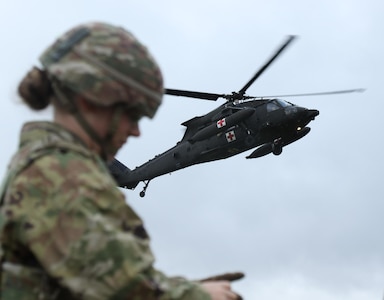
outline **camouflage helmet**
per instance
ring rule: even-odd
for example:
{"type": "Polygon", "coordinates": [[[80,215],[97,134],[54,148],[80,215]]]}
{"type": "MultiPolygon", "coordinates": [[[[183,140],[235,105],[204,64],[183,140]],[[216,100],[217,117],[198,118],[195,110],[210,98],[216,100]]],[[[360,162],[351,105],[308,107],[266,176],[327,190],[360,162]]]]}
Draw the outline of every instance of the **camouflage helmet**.
{"type": "Polygon", "coordinates": [[[103,106],[109,106],[119,103],[123,103],[130,107],[139,108],[144,115],[153,117],[162,100],[163,92],[163,80],[160,68],[145,46],[140,43],[132,34],[122,28],[103,23],[88,23],[74,28],[62,36],[41,55],[40,60],[50,77],[61,85],[83,96],[93,103],[103,106]]]}

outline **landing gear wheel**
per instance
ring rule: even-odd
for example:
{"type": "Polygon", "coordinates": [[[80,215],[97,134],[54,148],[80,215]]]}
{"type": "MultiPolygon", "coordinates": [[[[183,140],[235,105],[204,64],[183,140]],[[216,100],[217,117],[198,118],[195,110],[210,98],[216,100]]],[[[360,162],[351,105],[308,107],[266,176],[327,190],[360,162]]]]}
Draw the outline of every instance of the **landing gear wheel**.
{"type": "Polygon", "coordinates": [[[282,139],[280,138],[281,139],[277,139],[273,142],[272,147],[272,153],[275,155],[279,155],[281,154],[283,149],[281,148],[283,148],[282,143],[282,139]]]}

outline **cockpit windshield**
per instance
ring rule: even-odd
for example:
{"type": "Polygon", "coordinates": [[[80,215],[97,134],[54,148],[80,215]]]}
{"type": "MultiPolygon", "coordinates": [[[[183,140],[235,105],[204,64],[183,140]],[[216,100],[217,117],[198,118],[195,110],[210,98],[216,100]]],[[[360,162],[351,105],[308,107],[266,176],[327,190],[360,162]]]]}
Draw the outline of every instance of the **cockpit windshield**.
{"type": "Polygon", "coordinates": [[[279,99],[273,99],[267,103],[267,111],[269,112],[283,108],[294,106],[292,104],[286,101],[279,99]]]}
{"type": "Polygon", "coordinates": [[[276,101],[280,106],[284,108],[285,107],[292,106],[292,104],[288,102],[281,99],[276,99],[273,101],[276,101]]]}
{"type": "Polygon", "coordinates": [[[269,101],[271,102],[268,102],[266,106],[267,110],[267,112],[272,112],[272,111],[280,109],[281,107],[277,105],[278,104],[273,101],[269,101]]]}

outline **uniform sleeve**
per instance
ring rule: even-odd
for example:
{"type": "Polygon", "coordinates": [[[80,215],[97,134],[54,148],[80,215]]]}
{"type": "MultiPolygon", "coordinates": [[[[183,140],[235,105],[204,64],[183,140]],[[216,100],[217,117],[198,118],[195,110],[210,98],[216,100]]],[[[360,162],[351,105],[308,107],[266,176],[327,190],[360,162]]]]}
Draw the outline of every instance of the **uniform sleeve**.
{"type": "Polygon", "coordinates": [[[20,225],[20,239],[31,251],[49,275],[57,280],[59,284],[67,288],[76,296],[82,299],[118,299],[147,300],[155,299],[206,300],[211,299],[197,283],[181,278],[170,278],[153,267],[154,259],[149,244],[150,240],[141,220],[125,202],[124,196],[115,185],[113,179],[92,160],[63,155],[58,157],[45,157],[36,162],[17,179],[15,187],[17,191],[23,193],[28,200],[27,207],[28,212],[24,217],[20,225]]]}

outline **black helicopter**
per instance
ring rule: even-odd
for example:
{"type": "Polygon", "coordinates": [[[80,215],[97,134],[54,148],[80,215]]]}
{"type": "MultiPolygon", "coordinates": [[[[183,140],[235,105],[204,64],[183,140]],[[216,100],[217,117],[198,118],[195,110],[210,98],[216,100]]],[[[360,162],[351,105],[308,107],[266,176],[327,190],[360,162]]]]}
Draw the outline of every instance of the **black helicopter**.
{"type": "Polygon", "coordinates": [[[257,158],[269,154],[280,155],[284,146],[288,145],[300,139],[309,133],[310,129],[307,125],[319,115],[319,111],[298,106],[284,100],[278,99],[278,97],[321,95],[347,93],[361,91],[361,89],[347,90],[330,92],[266,97],[254,97],[245,95],[246,91],[254,82],[295,38],[295,36],[289,36],[276,52],[240,90],[231,94],[219,94],[171,89],[166,89],[164,94],[212,100],[223,98],[228,101],[205,115],[193,118],[183,123],[186,128],[183,138],[172,148],[157,156],[132,171],[115,158],[109,165],[109,169],[120,187],[134,189],[141,180],[145,185],[139,196],[144,197],[149,183],[153,178],[193,165],[227,158],[251,149],[256,148],[247,158],[257,158]]]}

